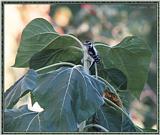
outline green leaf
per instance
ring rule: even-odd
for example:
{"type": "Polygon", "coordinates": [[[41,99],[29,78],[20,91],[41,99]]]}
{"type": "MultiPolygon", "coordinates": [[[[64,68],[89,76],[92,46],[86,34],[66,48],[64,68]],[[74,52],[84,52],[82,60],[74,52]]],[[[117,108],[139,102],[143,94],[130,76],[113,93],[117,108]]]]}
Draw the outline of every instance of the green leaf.
{"type": "Polygon", "coordinates": [[[36,81],[37,73],[32,70],[30,70],[22,77],[12,86],[4,93],[4,104],[5,108],[12,108],[18,101],[18,100],[29,92],[33,90],[36,86],[36,82],[34,81],[36,81]]]}
{"type": "Polygon", "coordinates": [[[62,35],[53,40],[52,41],[48,46],[41,51],[32,56],[31,60],[30,61],[30,68],[37,69],[41,68],[45,66],[61,62],[68,62],[76,64],[78,64],[80,63],[83,56],[82,49],[80,48],[81,46],[77,40],[79,40],[75,37],[70,35],[62,35]]]}
{"type": "Polygon", "coordinates": [[[44,48],[54,39],[58,36],[59,36],[58,33],[56,33],[54,29],[50,23],[44,19],[40,18],[38,18],[33,20],[25,27],[25,28],[22,34],[20,45],[20,46],[17,53],[16,60],[14,66],[15,67],[28,67],[29,65],[28,63],[31,57],[36,53],[44,48]]]}
{"type": "MultiPolygon", "coordinates": [[[[100,107],[104,102],[102,95],[104,90],[106,86],[103,82],[95,78],[90,75],[86,74],[82,66],[74,66],[73,68],[63,67],[57,70],[53,71],[43,74],[38,74],[35,79],[36,79],[36,87],[30,79],[26,81],[27,80],[23,78],[16,84],[20,87],[15,87],[18,89],[17,94],[20,90],[25,88],[28,89],[35,89],[31,93],[34,98],[40,105],[45,110],[41,112],[35,112],[31,111],[25,106],[18,109],[6,109],[4,113],[5,115],[4,119],[5,127],[5,132],[53,132],[74,131],[78,131],[78,124],[92,116],[100,107]],[[31,83],[25,83],[29,81],[31,83]]],[[[6,97],[10,95],[9,92],[6,97]]],[[[20,97],[19,94],[17,97],[20,97]]],[[[19,99],[17,98],[16,102],[19,99]]],[[[33,70],[31,70],[34,74],[33,70]]],[[[6,99],[10,99],[9,97],[6,99]]],[[[24,75],[27,76],[28,74],[24,75]]]]}
{"type": "Polygon", "coordinates": [[[139,38],[135,36],[131,36],[124,39],[122,42],[115,46],[111,47],[105,44],[101,43],[95,43],[95,47],[96,47],[99,53],[102,60],[103,65],[104,69],[108,69],[113,68],[117,69],[124,73],[124,74],[127,78],[127,89],[133,93],[134,95],[139,96],[144,86],[144,84],[147,78],[148,70],[151,57],[151,51],[144,41],[139,38]]]}
{"type": "Polygon", "coordinates": [[[30,22],[25,28],[22,34],[21,43],[20,41],[20,46],[17,53],[16,60],[14,66],[17,67],[28,67],[30,61],[30,68],[37,69],[47,65],[53,64],[62,61],[77,63],[80,63],[80,59],[82,58],[82,51],[80,48],[82,44],[77,38],[72,35],[66,35],[68,34],[60,35],[55,32],[55,31],[51,24],[47,21],[41,18],[37,18],[30,22]]]}
{"type": "Polygon", "coordinates": [[[130,91],[126,90],[118,90],[118,92],[117,92],[123,104],[123,105],[127,111],[129,111],[131,103],[134,101],[132,100],[135,100],[134,96],[131,95],[130,91]]]}
{"type": "MultiPolygon", "coordinates": [[[[40,118],[41,119],[42,118],[44,122],[41,123],[41,126],[45,129],[51,128],[51,131],[76,131],[78,127],[77,128],[77,124],[79,124],[83,121],[92,116],[100,107],[104,102],[102,97],[103,93],[103,91],[105,88],[105,84],[99,80],[96,79],[90,75],[86,74],[82,66],[74,66],[73,68],[69,68],[65,67],[59,69],[45,74],[41,74],[38,78],[38,82],[37,87],[33,92],[33,94],[36,99],[40,105],[45,111],[41,113],[40,118]]],[[[29,131],[31,131],[30,128],[29,131]]]]}
{"type": "MultiPolygon", "coordinates": [[[[127,88],[127,79],[125,75],[119,70],[115,68],[112,68],[106,69],[100,65],[98,63],[98,75],[109,82],[112,86],[114,86],[117,91],[117,89],[120,90],[126,90],[127,88]]],[[[91,68],[91,74],[95,74],[93,70],[93,68],[91,68]]]]}
{"type": "Polygon", "coordinates": [[[5,109],[4,114],[4,131],[7,132],[26,132],[28,128],[29,128],[33,121],[34,126],[30,127],[32,128],[32,131],[40,131],[40,125],[39,114],[38,112],[34,112],[29,110],[28,109],[27,105],[25,105],[23,106],[18,109],[5,109]]]}
{"type": "Polygon", "coordinates": [[[124,113],[113,106],[109,104],[106,104],[102,106],[96,114],[97,125],[98,124],[102,126],[108,130],[110,131],[108,132],[135,132],[137,131],[136,128],[130,119],[124,113]]]}
{"type": "Polygon", "coordinates": [[[111,69],[107,69],[106,73],[107,71],[107,76],[110,80],[111,84],[114,85],[119,89],[122,90],[126,90],[127,86],[127,79],[125,75],[119,70],[114,68],[109,68],[111,69]],[[113,84],[112,83],[113,81],[113,84]]]}

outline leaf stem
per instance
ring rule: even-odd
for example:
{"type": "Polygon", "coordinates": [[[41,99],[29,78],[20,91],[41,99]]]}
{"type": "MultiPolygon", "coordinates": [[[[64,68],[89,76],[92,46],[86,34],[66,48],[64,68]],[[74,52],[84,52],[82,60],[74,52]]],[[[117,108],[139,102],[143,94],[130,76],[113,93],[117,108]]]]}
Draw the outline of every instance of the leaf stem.
{"type": "Polygon", "coordinates": [[[66,34],[62,34],[61,36],[71,37],[72,38],[76,40],[79,44],[83,50],[83,55],[84,65],[84,69],[89,75],[89,69],[88,58],[88,54],[86,49],[83,44],[79,39],[72,35],[66,34]]]}
{"type": "Polygon", "coordinates": [[[98,78],[98,74],[97,63],[95,63],[95,74],[97,80],[98,78]]]}
{"type": "Polygon", "coordinates": [[[102,98],[107,102],[111,104],[119,110],[124,113],[125,113],[126,116],[129,117],[127,113],[121,108],[114,103],[110,100],[104,97],[102,98]]]}
{"type": "MultiPolygon", "coordinates": [[[[89,74],[89,68],[90,64],[89,66],[89,60],[88,62],[89,56],[87,50],[87,49],[76,37],[77,43],[78,41],[81,46],[83,50],[83,66],[86,73],[89,74]]],[[[79,131],[83,131],[86,125],[86,121],[84,121],[80,123],[79,131]]],[[[74,37],[73,36],[73,38],[74,38],[74,37]]]]}
{"type": "Polygon", "coordinates": [[[83,48],[83,44],[82,43],[79,39],[72,35],[67,34],[63,34],[60,36],[63,36],[70,37],[74,39],[80,44],[81,48],[83,48]]]}
{"type": "Polygon", "coordinates": [[[99,76],[98,77],[98,78],[105,82],[115,93],[116,91],[112,85],[106,80],[99,76]]]}
{"type": "MultiPolygon", "coordinates": [[[[110,88],[111,89],[113,90],[115,95],[117,96],[119,101],[121,101],[121,100],[118,94],[117,93],[117,92],[113,86],[106,80],[98,76],[98,78],[99,78],[107,84],[110,88]]],[[[123,104],[122,105],[123,107],[123,104]]]]}
{"type": "Polygon", "coordinates": [[[97,124],[91,124],[87,125],[83,128],[86,129],[93,127],[99,128],[105,132],[109,132],[109,130],[108,130],[102,126],[97,124]]]}
{"type": "Polygon", "coordinates": [[[75,64],[67,62],[62,62],[58,63],[52,64],[51,65],[40,68],[35,71],[40,72],[49,68],[51,68],[57,66],[66,65],[71,66],[75,66],[75,64]]]}
{"type": "Polygon", "coordinates": [[[84,51],[83,58],[84,63],[83,61],[84,66],[84,70],[85,70],[88,75],[89,73],[89,64],[90,66],[88,59],[89,56],[88,55],[87,50],[84,46],[83,48],[84,51]]]}

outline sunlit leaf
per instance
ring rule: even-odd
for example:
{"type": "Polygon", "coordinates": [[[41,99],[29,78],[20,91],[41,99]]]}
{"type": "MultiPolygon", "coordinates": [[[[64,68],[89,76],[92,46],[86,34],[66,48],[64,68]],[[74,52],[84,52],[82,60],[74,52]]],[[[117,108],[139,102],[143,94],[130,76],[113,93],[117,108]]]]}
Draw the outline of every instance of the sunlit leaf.
{"type": "Polygon", "coordinates": [[[17,67],[28,67],[30,62],[30,68],[37,69],[44,66],[56,63],[62,61],[64,61],[76,63],[80,63],[80,61],[82,57],[81,43],[80,42],[77,38],[72,35],[66,35],[68,34],[60,35],[55,32],[55,31],[51,24],[47,21],[41,18],[37,18],[37,19],[32,20],[25,28],[22,34],[22,36],[19,49],[18,50],[15,63],[14,66],[17,67]]]}
{"type": "Polygon", "coordinates": [[[25,28],[22,34],[20,45],[19,49],[18,49],[16,58],[14,66],[17,67],[28,67],[29,65],[28,63],[30,59],[33,55],[34,54],[39,51],[46,47],[50,42],[58,36],[59,36],[58,33],[56,33],[54,29],[50,23],[44,19],[40,18],[38,18],[33,20],[25,27],[25,28]]]}

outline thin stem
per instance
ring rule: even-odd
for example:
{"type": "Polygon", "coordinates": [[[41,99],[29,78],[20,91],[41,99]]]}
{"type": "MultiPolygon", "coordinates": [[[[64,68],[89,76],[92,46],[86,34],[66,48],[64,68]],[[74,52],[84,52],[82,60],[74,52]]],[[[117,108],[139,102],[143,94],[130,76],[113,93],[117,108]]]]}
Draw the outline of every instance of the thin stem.
{"type": "Polygon", "coordinates": [[[121,108],[114,103],[110,100],[104,97],[102,98],[107,102],[108,102],[114,106],[119,110],[124,113],[125,113],[126,116],[129,117],[127,113],[121,108]]]}
{"type": "Polygon", "coordinates": [[[115,93],[116,91],[112,85],[106,80],[99,76],[97,77],[99,78],[103,81],[108,85],[109,85],[110,89],[111,88],[115,93]]]}
{"type": "Polygon", "coordinates": [[[54,66],[66,65],[71,66],[75,66],[75,64],[67,62],[62,62],[58,63],[52,64],[51,65],[40,68],[35,71],[40,72],[49,68],[56,67],[54,66]]]}
{"type": "Polygon", "coordinates": [[[85,47],[83,47],[84,52],[83,55],[83,59],[84,69],[88,75],[89,73],[89,68],[90,64],[88,60],[89,58],[88,51],[87,53],[87,48],[85,47]]]}
{"type": "MultiPolygon", "coordinates": [[[[113,90],[115,94],[118,98],[119,101],[121,101],[121,99],[117,93],[117,92],[113,86],[106,80],[98,76],[98,78],[99,78],[103,81],[113,90]]],[[[123,104],[122,105],[123,107],[123,104]]]]}
{"type": "Polygon", "coordinates": [[[82,52],[83,51],[82,48],[81,48],[74,46],[69,46],[69,48],[72,48],[78,50],[82,52]]]}
{"type": "Polygon", "coordinates": [[[109,130],[108,130],[102,126],[97,124],[90,124],[88,125],[87,125],[83,128],[85,129],[92,128],[90,127],[95,127],[100,129],[104,131],[105,132],[109,132],[109,130]]]}
{"type": "MultiPolygon", "coordinates": [[[[77,43],[78,41],[83,49],[83,66],[86,73],[89,74],[89,64],[88,60],[89,56],[87,50],[87,49],[78,39],[77,43]]],[[[80,123],[79,131],[83,131],[86,125],[86,121],[84,121],[80,123]]]]}
{"type": "Polygon", "coordinates": [[[97,80],[98,78],[98,74],[97,63],[95,63],[95,74],[97,80]]]}
{"type": "Polygon", "coordinates": [[[89,69],[88,58],[88,54],[86,48],[85,46],[84,48],[84,46],[80,40],[72,35],[64,34],[60,36],[63,36],[70,37],[76,40],[80,45],[83,50],[84,58],[83,56],[84,64],[84,69],[89,75],[89,69]]]}
{"type": "Polygon", "coordinates": [[[66,34],[62,34],[61,36],[71,37],[77,41],[81,46],[81,48],[83,48],[83,44],[82,43],[79,39],[72,35],[66,34]]]}

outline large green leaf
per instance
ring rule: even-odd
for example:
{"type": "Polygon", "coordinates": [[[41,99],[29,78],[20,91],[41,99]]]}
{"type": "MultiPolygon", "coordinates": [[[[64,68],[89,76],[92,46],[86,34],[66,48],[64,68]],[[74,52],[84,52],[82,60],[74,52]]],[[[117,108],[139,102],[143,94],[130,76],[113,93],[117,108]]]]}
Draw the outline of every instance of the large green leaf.
{"type": "Polygon", "coordinates": [[[147,45],[146,45],[144,41],[139,38],[135,36],[131,36],[126,38],[120,43],[117,45],[112,47],[102,43],[95,43],[95,47],[96,47],[99,53],[102,60],[103,66],[104,69],[108,69],[113,68],[117,69],[124,73],[124,74],[127,78],[127,89],[131,91],[137,96],[139,96],[140,93],[144,86],[144,84],[147,78],[148,70],[151,57],[151,52],[147,45]]]}
{"type": "Polygon", "coordinates": [[[44,110],[44,111],[38,113],[32,112],[25,108],[15,109],[8,109],[4,112],[5,116],[5,131],[10,132],[45,132],[78,131],[78,124],[90,117],[97,111],[104,102],[102,95],[103,95],[103,91],[107,86],[101,81],[97,79],[90,75],[86,74],[82,66],[74,66],[73,68],[63,67],[57,70],[42,74],[38,74],[36,81],[36,88],[32,91],[31,91],[35,99],[40,105],[44,110]]]}
{"type": "Polygon", "coordinates": [[[17,67],[29,67],[28,62],[32,56],[32,55],[46,47],[50,42],[58,36],[59,36],[55,31],[51,24],[47,21],[46,20],[41,18],[37,18],[37,19],[32,20],[25,28],[22,34],[20,45],[20,46],[17,53],[16,60],[14,66],[17,67]]]}
{"type": "Polygon", "coordinates": [[[108,130],[110,131],[108,132],[135,132],[137,131],[136,128],[130,119],[129,116],[128,117],[126,116],[127,114],[124,113],[113,106],[109,104],[106,104],[102,106],[96,114],[95,119],[96,117],[97,123],[98,124],[104,127],[108,130]]]}
{"type": "Polygon", "coordinates": [[[80,49],[80,45],[74,37],[70,35],[62,35],[64,36],[60,36],[55,39],[45,48],[41,51],[37,53],[34,55],[33,56],[30,61],[30,68],[37,69],[38,69],[45,66],[53,64],[60,62],[68,62],[76,64],[79,64],[83,56],[82,49],[80,49]]]}
{"type": "Polygon", "coordinates": [[[17,67],[28,67],[29,65],[29,60],[30,62],[30,67],[36,69],[51,64],[62,61],[75,62],[77,61],[77,57],[79,61],[82,56],[82,50],[80,49],[81,45],[80,41],[75,37],[73,35],[69,35],[65,34],[64,35],[60,35],[54,31],[54,29],[51,24],[47,21],[41,18],[37,18],[30,22],[25,28],[22,34],[21,43],[20,41],[20,46],[17,53],[16,60],[14,66],[17,67]],[[30,61],[31,57],[33,59],[30,61]]]}
{"type": "Polygon", "coordinates": [[[31,91],[36,87],[36,83],[37,73],[32,70],[30,70],[22,77],[12,86],[4,93],[4,104],[5,108],[11,108],[17,103],[19,99],[30,91],[31,91]]]}
{"type": "Polygon", "coordinates": [[[82,122],[95,113],[98,108],[104,103],[102,97],[103,91],[105,87],[104,83],[85,73],[85,72],[82,67],[83,66],[75,66],[72,68],[60,68],[59,70],[40,75],[38,79],[38,86],[33,92],[33,93],[37,100],[40,105],[46,110],[43,114],[43,117],[47,117],[44,119],[52,122],[50,123],[44,123],[42,126],[46,128],[51,124],[53,131],[76,131],[77,129],[77,124],[82,122]]]}

